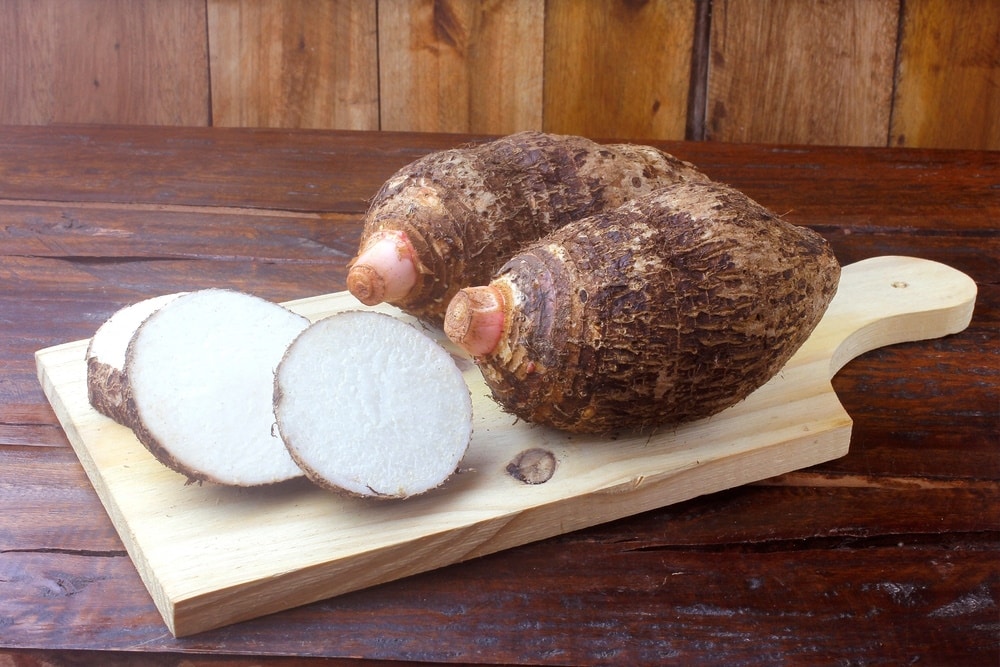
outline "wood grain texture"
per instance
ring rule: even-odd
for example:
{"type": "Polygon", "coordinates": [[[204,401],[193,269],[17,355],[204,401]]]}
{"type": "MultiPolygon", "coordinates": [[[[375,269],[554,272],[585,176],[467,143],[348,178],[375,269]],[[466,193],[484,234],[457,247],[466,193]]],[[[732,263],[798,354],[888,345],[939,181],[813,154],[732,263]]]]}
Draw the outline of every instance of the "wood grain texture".
{"type": "Polygon", "coordinates": [[[994,0],[774,0],[616,0],[612,3],[530,0],[369,0],[178,0],[0,0],[0,124],[44,124],[61,122],[405,130],[504,134],[527,128],[577,133],[598,138],[731,140],[748,142],[997,149],[1000,145],[997,78],[1000,74],[1000,9],[994,0]]]}
{"type": "Polygon", "coordinates": [[[175,205],[347,213],[363,212],[380,184],[399,168],[430,151],[455,144],[453,137],[431,134],[409,135],[409,142],[403,147],[390,135],[360,135],[347,131],[335,133],[339,141],[319,147],[309,134],[282,129],[248,129],[239,133],[214,132],[207,128],[180,128],[169,135],[138,133],[127,127],[106,128],[107,143],[95,144],[89,127],[59,127],[0,128],[0,194],[9,199],[31,199],[152,206],[175,205]],[[191,150],[203,151],[203,163],[195,169],[188,156],[191,150]],[[25,150],[34,152],[32,161],[19,159],[25,150]],[[254,196],[248,196],[248,183],[254,183],[254,196]],[[89,167],[96,161],[104,165],[98,170],[89,167]],[[373,151],[381,157],[378,161],[369,159],[373,151]]]}
{"type": "Polygon", "coordinates": [[[849,455],[805,471],[712,495],[190,638],[172,640],[34,377],[33,349],[88,336],[115,308],[142,297],[207,284],[248,290],[276,300],[295,299],[327,285],[343,290],[344,270],[330,255],[355,245],[367,199],[396,168],[430,150],[455,146],[474,136],[191,128],[0,128],[0,418],[0,664],[149,664],[153,665],[378,664],[383,660],[513,664],[758,664],[762,662],[979,665],[997,662],[996,612],[1000,597],[1000,368],[1000,286],[997,279],[1000,152],[740,145],[711,142],[657,143],[792,220],[827,236],[843,264],[886,253],[919,256],[944,262],[972,276],[980,287],[972,323],[961,335],[874,350],[847,364],[832,382],[854,425],[849,455]]]}
{"type": "Polygon", "coordinates": [[[219,126],[240,126],[369,130],[378,129],[377,46],[375,3],[346,0],[208,0],[208,32],[212,87],[212,124],[219,126]]]}
{"type": "Polygon", "coordinates": [[[717,0],[712,6],[711,45],[706,116],[706,138],[722,141],[750,141],[774,143],[884,146],[888,135],[899,0],[856,0],[805,2],[798,0],[778,0],[764,3],[753,0],[717,0]]]}
{"type": "Polygon", "coordinates": [[[906,0],[904,9],[890,141],[891,145],[970,148],[1000,150],[1000,4],[991,0],[960,0],[944,3],[933,0],[906,0]]]}
{"type": "Polygon", "coordinates": [[[208,125],[209,89],[204,3],[194,0],[171,2],[112,0],[94,0],[84,3],[53,0],[3,0],[0,4],[3,19],[0,24],[0,123],[31,124],[58,123],[110,123],[168,125],[208,125]]]}
{"type": "Polygon", "coordinates": [[[547,2],[545,18],[545,60],[544,127],[546,131],[604,138],[640,138],[681,139],[685,135],[695,23],[695,0],[655,0],[651,2],[616,1],[612,3],[594,3],[561,0],[547,2]]]}
{"type": "Polygon", "coordinates": [[[379,81],[382,130],[449,132],[483,132],[506,134],[529,129],[542,129],[543,26],[544,0],[513,0],[508,2],[443,0],[384,0],[378,3],[379,47],[379,81]]]}

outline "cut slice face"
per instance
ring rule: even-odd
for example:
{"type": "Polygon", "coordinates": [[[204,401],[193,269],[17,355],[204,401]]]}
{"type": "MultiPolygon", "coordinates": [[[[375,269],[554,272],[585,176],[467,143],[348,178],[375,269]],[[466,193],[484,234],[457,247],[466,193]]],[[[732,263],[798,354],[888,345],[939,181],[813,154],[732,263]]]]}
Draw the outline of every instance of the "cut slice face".
{"type": "Polygon", "coordinates": [[[125,423],[124,408],[124,371],[126,352],[130,340],[145,319],[162,306],[184,293],[182,292],[163,295],[146,299],[119,309],[97,329],[88,346],[86,354],[87,366],[87,386],[89,402],[97,411],[119,423],[125,423]]]}
{"type": "Polygon", "coordinates": [[[346,311],[319,321],[307,328],[291,345],[276,372],[274,389],[275,415],[283,441],[307,476],[319,485],[358,496],[402,499],[439,487],[456,470],[467,449],[472,434],[472,410],[470,390],[453,358],[440,344],[411,325],[385,314],[369,311],[346,311]]]}
{"type": "Polygon", "coordinates": [[[142,323],[129,343],[125,360],[127,422],[141,442],[163,463],[191,479],[229,485],[254,486],[282,481],[302,474],[273,428],[272,392],[274,371],[291,341],[310,324],[307,319],[275,303],[248,294],[224,289],[206,289],[180,296],[159,308],[142,323]]]}

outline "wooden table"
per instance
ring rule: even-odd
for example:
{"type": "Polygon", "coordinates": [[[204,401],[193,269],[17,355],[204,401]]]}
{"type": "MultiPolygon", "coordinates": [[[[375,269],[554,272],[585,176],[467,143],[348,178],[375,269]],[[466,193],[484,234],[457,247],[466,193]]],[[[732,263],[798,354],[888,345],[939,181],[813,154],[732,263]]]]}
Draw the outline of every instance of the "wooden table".
{"type": "Polygon", "coordinates": [[[980,290],[971,326],[958,335],[875,350],[847,364],[833,383],[854,424],[850,454],[833,462],[257,619],[175,640],[167,630],[38,383],[33,355],[40,348],[86,338],[117,308],[148,296],[208,286],[227,286],[281,301],[341,290],[367,201],[394,170],[424,153],[470,141],[471,136],[265,130],[86,127],[0,127],[0,664],[64,664],[101,658],[104,664],[299,664],[289,656],[326,657],[325,664],[362,660],[472,663],[883,664],[995,664],[1000,654],[1000,362],[1000,271],[1000,153],[676,143],[661,146],[830,240],[843,265],[877,255],[909,255],[940,261],[972,276],[980,290]]]}

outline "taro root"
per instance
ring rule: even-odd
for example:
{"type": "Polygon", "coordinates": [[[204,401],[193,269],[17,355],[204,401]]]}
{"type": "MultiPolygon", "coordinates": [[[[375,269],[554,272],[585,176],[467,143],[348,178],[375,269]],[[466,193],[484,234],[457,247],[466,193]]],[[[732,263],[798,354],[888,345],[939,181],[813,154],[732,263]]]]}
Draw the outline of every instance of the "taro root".
{"type": "Polygon", "coordinates": [[[221,289],[206,289],[184,294],[161,306],[140,325],[128,344],[124,369],[125,383],[124,423],[131,428],[140,442],[162,463],[192,480],[239,486],[258,486],[303,476],[273,428],[272,391],[274,371],[291,341],[309,325],[309,320],[277,304],[245,293],[221,289]]]}
{"type": "Polygon", "coordinates": [[[707,177],[689,164],[650,146],[623,144],[601,145],[581,137],[523,131],[485,144],[432,153],[401,169],[382,186],[368,211],[358,254],[348,271],[348,289],[367,306],[387,301],[424,320],[440,325],[449,300],[460,288],[487,282],[499,266],[524,245],[573,220],[616,208],[625,202],[669,184],[687,180],[708,181],[707,177]]]}
{"type": "Polygon", "coordinates": [[[813,231],[787,223],[738,191],[720,184],[691,182],[669,186],[609,212],[572,222],[522,250],[505,264],[490,283],[462,290],[452,301],[445,320],[445,333],[473,355],[497,403],[524,420],[573,432],[607,433],[618,430],[641,430],[712,415],[740,401],[775,375],[814,330],[836,291],[841,269],[826,241],[813,231]]]}
{"type": "Polygon", "coordinates": [[[367,311],[345,311],[314,323],[294,340],[279,364],[274,379],[274,412],[279,432],[289,452],[311,480],[322,487],[356,496],[383,498],[404,498],[421,494],[439,486],[454,473],[469,444],[472,431],[472,398],[461,372],[451,355],[436,341],[410,325],[385,314],[367,311]]]}
{"type": "Polygon", "coordinates": [[[86,352],[88,401],[95,410],[119,423],[125,423],[124,404],[125,377],[124,372],[127,347],[133,335],[147,317],[182,293],[174,293],[149,298],[126,306],[118,310],[99,327],[90,341],[86,352]]]}

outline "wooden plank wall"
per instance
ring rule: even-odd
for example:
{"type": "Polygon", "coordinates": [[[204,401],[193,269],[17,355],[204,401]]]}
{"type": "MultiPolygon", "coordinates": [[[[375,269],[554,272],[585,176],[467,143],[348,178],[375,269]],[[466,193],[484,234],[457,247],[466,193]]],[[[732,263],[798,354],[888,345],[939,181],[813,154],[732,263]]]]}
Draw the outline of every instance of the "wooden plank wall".
{"type": "Polygon", "coordinates": [[[96,123],[245,126],[494,133],[533,129],[624,139],[699,139],[745,142],[1000,149],[1000,2],[994,0],[7,0],[0,0],[0,124],[96,123]]]}

